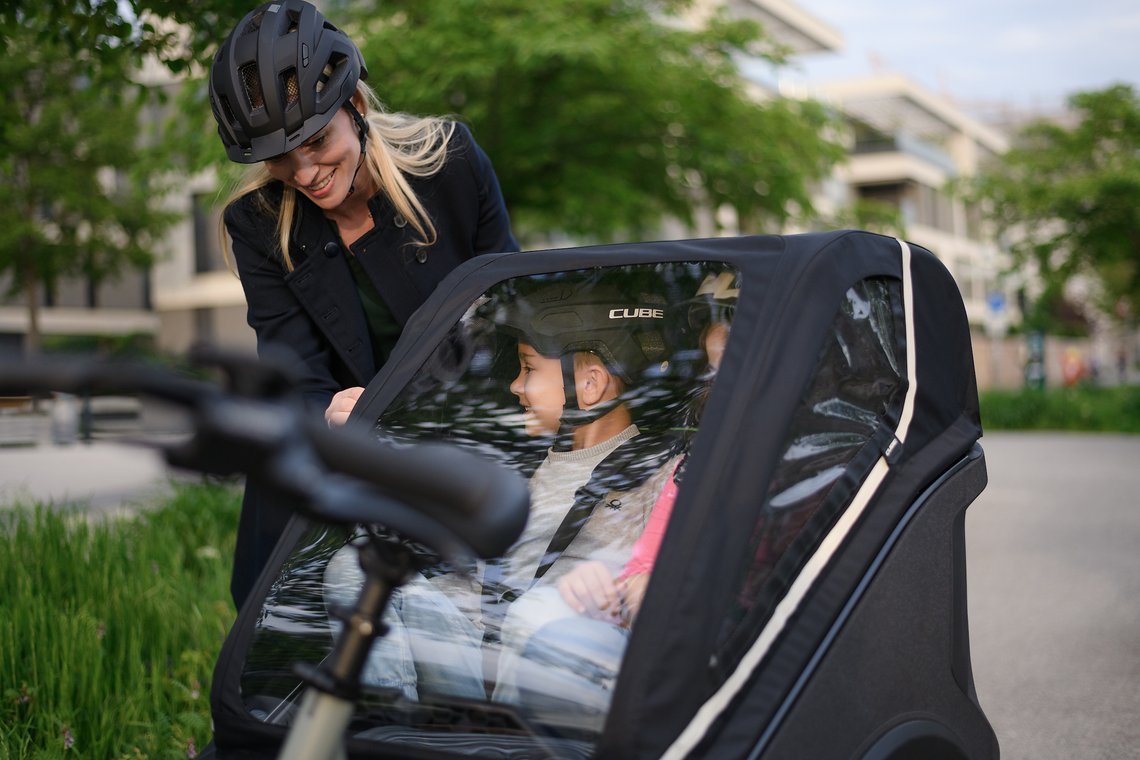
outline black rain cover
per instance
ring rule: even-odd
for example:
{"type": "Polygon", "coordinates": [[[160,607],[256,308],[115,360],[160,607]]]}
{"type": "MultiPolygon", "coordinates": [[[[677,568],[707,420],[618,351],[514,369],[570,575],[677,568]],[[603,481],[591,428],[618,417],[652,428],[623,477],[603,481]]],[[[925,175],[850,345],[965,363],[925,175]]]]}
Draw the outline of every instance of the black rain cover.
{"type": "MultiPolygon", "coordinates": [[[[980,435],[969,334],[960,298],[949,274],[929,251],[861,231],[829,233],[634,244],[478,257],[455,271],[411,320],[391,359],[360,400],[354,419],[370,425],[424,372],[463,314],[497,282],[541,273],[678,262],[711,262],[737,271],[743,284],[729,344],[691,452],[649,591],[631,634],[595,757],[658,757],[688,728],[698,748],[723,731],[717,750],[741,757],[754,745],[878,547],[913,497],[965,454],[980,435]],[[885,473],[853,525],[843,526],[844,516],[876,466],[885,473]],[[806,590],[795,586],[805,568],[813,574],[806,590]],[[837,536],[836,525],[844,527],[838,546],[820,547],[837,536]],[[742,667],[761,640],[759,661],[742,667]],[[689,726],[704,704],[701,729],[689,726]],[[737,729],[735,715],[747,710],[737,729]]],[[[219,749],[275,747],[284,730],[242,697],[242,680],[253,662],[265,662],[265,637],[256,634],[274,607],[265,607],[287,575],[298,573],[338,535],[295,520],[222,648],[211,699],[219,749]]],[[[313,638],[272,638],[273,658],[303,657],[313,638]]],[[[381,752],[376,742],[350,744],[355,752],[381,752]]],[[[403,747],[392,756],[421,756],[403,747]]]]}

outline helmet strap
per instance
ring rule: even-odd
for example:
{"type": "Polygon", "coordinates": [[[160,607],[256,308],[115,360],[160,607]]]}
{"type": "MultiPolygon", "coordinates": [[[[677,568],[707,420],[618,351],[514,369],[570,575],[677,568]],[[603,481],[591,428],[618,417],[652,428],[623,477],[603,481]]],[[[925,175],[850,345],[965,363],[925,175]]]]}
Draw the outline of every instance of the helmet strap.
{"type": "Polygon", "coordinates": [[[560,358],[563,379],[565,400],[566,399],[564,410],[569,409],[573,410],[578,409],[578,405],[576,393],[576,382],[574,362],[574,352],[562,354],[560,358]]]}
{"type": "Polygon", "coordinates": [[[343,107],[347,110],[355,122],[357,127],[360,138],[360,156],[350,184],[348,195],[353,195],[355,188],[355,181],[358,175],[360,169],[364,162],[365,158],[366,144],[369,127],[368,123],[354,106],[351,100],[346,101],[343,107]]]}

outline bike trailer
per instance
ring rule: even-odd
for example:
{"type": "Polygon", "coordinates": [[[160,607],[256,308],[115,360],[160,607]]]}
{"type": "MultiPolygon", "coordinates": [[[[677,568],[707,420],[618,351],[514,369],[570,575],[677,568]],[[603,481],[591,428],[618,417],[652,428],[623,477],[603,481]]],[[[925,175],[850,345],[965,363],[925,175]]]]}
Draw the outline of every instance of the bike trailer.
{"type": "MultiPolygon", "coordinates": [[[[384,442],[450,442],[517,469],[532,480],[532,518],[518,545],[497,561],[442,557],[417,536],[418,571],[393,598],[388,634],[373,648],[345,744],[350,757],[793,758],[998,758],[998,743],[974,693],[967,622],[964,513],[987,483],[969,332],[956,284],[930,250],[866,232],[838,232],[628,244],[481,256],[454,270],[409,322],[393,354],[359,401],[352,421],[384,442]],[[650,579],[636,613],[612,609],[579,613],[562,589],[583,562],[624,575],[633,546],[671,485],[677,493],[659,545],[638,572],[650,579]],[[561,418],[543,428],[539,392],[526,379],[557,358],[563,371],[561,418]],[[592,406],[579,372],[584,353],[620,380],[618,398],[592,406]],[[574,435],[620,406],[634,426],[598,445],[574,435]],[[567,490],[549,482],[556,467],[593,456],[567,490]],[[708,325],[729,324],[727,348],[714,362],[708,325]]],[[[329,611],[348,600],[360,578],[352,550],[364,528],[320,525],[295,517],[223,646],[211,694],[217,757],[271,757],[288,731],[304,684],[292,666],[327,658],[340,625],[329,611]]],[[[371,525],[385,540],[408,543],[407,537],[371,525]]]]}

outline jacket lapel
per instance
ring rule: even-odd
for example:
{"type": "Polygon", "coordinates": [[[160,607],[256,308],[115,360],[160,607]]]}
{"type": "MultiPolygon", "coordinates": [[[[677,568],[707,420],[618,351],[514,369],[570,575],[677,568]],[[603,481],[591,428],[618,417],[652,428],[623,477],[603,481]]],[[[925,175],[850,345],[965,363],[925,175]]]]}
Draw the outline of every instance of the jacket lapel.
{"type": "Polygon", "coordinates": [[[379,194],[371,199],[369,206],[375,222],[375,228],[363,236],[355,245],[358,255],[358,261],[399,324],[403,326],[431,291],[423,292],[421,287],[412,277],[409,270],[420,265],[416,263],[416,254],[420,249],[411,244],[414,238],[414,230],[396,211],[388,199],[379,194]]]}
{"type": "Polygon", "coordinates": [[[323,216],[311,212],[305,214],[294,236],[294,269],[285,279],[290,288],[360,385],[366,385],[376,372],[365,316],[351,272],[336,236],[323,216]]]}

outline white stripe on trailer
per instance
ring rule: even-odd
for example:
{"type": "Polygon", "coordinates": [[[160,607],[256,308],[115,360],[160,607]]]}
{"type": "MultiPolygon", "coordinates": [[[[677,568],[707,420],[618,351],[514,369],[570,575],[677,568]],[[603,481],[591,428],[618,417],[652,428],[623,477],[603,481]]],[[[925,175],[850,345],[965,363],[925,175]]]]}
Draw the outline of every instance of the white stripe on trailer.
{"type": "MultiPolygon", "coordinates": [[[[662,756],[662,760],[678,760],[688,755],[706,735],[709,729],[751,678],[776,639],[853,527],[887,475],[889,466],[885,457],[880,457],[853,499],[851,505],[838,519],[775,608],[771,617],[759,636],[721,687],[704,703],[684,730],[662,756]]],[[[904,442],[912,419],[917,386],[914,338],[913,285],[911,269],[911,250],[905,241],[896,239],[901,249],[903,298],[906,345],[906,361],[908,385],[895,435],[899,442],[904,442]]]]}

